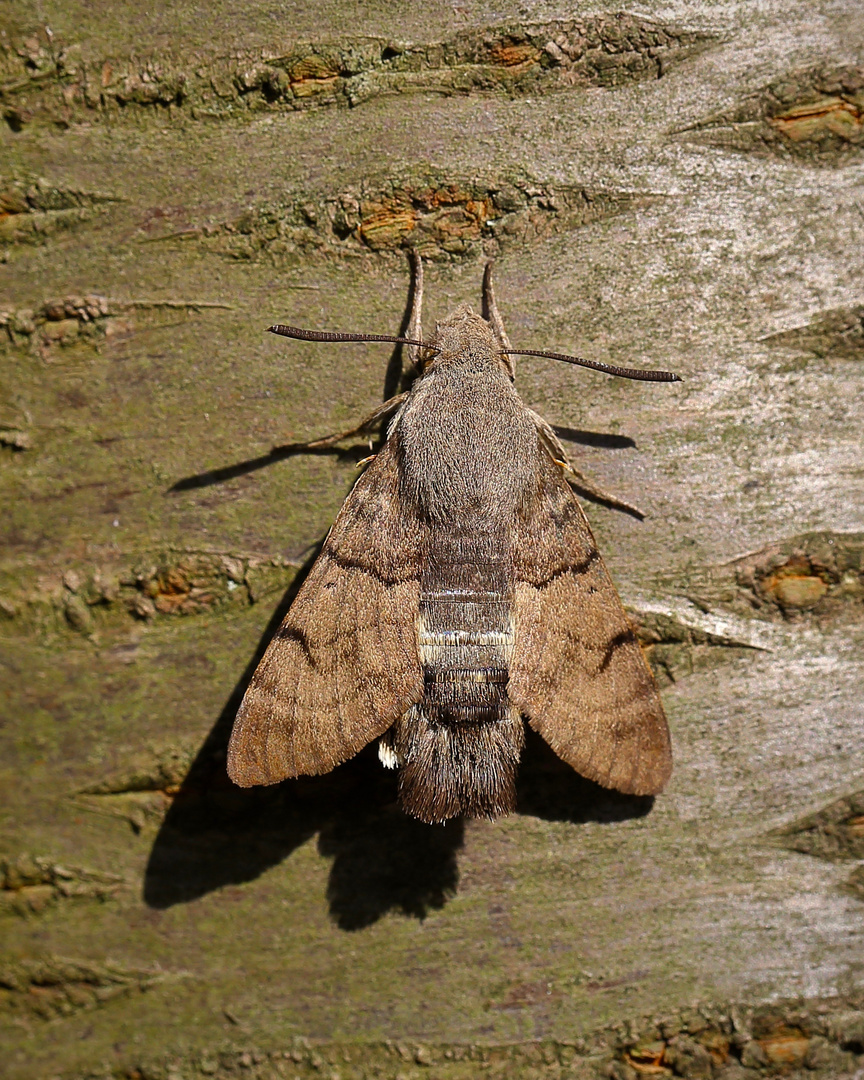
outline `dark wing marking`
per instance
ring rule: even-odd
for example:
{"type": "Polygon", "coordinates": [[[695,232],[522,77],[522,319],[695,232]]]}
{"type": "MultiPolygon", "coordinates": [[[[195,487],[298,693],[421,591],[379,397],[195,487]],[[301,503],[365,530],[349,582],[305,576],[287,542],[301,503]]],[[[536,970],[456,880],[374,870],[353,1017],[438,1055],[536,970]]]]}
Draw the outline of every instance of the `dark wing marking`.
{"type": "Polygon", "coordinates": [[[419,568],[422,527],[412,506],[406,506],[400,494],[395,442],[389,440],[346,499],[319,556],[253,676],[235,720],[228,752],[228,773],[239,786],[274,783],[287,777],[327,772],[387,730],[424,692],[415,629],[419,600],[419,568]]]}
{"type": "Polygon", "coordinates": [[[516,636],[508,690],[509,697],[528,717],[531,724],[561,758],[583,775],[607,787],[634,794],[656,794],[665,786],[672,768],[669,731],[657,688],[620,600],[604,566],[584,514],[557,466],[541,449],[536,496],[517,523],[514,549],[516,585],[514,612],[516,636]]]}

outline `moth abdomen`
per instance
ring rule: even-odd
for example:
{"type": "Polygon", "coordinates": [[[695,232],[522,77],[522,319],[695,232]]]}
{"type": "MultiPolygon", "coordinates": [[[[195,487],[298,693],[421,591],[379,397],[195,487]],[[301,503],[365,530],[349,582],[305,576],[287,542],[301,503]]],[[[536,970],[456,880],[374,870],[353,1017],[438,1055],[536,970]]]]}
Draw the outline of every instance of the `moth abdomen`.
{"type": "Polygon", "coordinates": [[[506,690],[509,675],[506,669],[475,669],[438,672],[424,672],[424,705],[430,720],[439,723],[458,725],[473,725],[500,720],[508,705],[506,690]]]}
{"type": "Polygon", "coordinates": [[[492,818],[512,812],[515,807],[515,779],[524,739],[524,728],[520,712],[507,702],[500,704],[493,714],[473,722],[466,718],[457,719],[451,712],[445,721],[424,701],[408,710],[388,735],[382,760],[392,753],[392,764],[399,764],[399,802],[405,811],[432,824],[458,815],[492,818]]]}
{"type": "Polygon", "coordinates": [[[458,815],[494,817],[511,811],[515,804],[515,776],[524,737],[521,715],[510,703],[507,691],[515,634],[512,613],[512,562],[504,536],[489,534],[471,537],[457,533],[436,536],[423,574],[416,622],[418,651],[423,673],[424,697],[397,722],[385,746],[384,757],[400,767],[400,802],[405,810],[430,822],[458,815]]]}

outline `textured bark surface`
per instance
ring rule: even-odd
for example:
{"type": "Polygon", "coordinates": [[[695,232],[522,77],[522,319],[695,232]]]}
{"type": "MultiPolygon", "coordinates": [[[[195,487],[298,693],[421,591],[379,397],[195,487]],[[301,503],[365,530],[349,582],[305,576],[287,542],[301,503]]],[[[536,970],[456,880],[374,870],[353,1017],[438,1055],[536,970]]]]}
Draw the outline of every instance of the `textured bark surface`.
{"type": "Polygon", "coordinates": [[[0,1017],[4,1076],[338,1076],[488,1075],[748,1077],[773,1068],[836,1075],[859,1068],[863,1049],[864,758],[862,754],[864,314],[864,13],[858,0],[640,4],[638,13],[539,3],[234,5],[60,4],[0,5],[0,281],[0,407],[2,719],[0,730],[0,1017]],[[301,456],[270,448],[346,427],[398,388],[399,363],[386,346],[299,345],[266,335],[269,323],[394,334],[406,315],[408,242],[427,259],[427,320],[478,297],[484,256],[497,258],[497,295],[514,347],[559,349],[622,365],[673,369],[685,379],[675,387],[630,383],[524,356],[516,367],[521,396],[552,423],[587,476],[645,512],[645,519],[587,501],[592,528],[661,683],[676,755],[671,785],[657,800],[614,795],[581,780],[530,738],[518,784],[519,813],[503,821],[424,826],[397,812],[393,782],[368,752],[328,776],[241,792],[224,776],[226,737],[248,677],[369,449],[301,456]]]}

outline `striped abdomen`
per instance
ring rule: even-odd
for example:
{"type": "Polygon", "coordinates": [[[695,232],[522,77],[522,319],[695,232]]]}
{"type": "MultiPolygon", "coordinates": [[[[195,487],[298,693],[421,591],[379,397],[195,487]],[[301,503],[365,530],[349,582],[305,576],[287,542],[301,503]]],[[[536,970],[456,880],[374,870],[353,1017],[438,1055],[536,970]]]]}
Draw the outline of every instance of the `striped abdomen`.
{"type": "Polygon", "coordinates": [[[439,821],[457,815],[494,816],[514,809],[515,775],[523,740],[522,718],[508,700],[507,687],[514,637],[512,615],[513,577],[509,546],[501,535],[437,535],[430,546],[423,573],[417,623],[417,638],[424,679],[424,698],[395,725],[382,757],[386,757],[388,746],[400,767],[400,799],[405,810],[428,821],[439,821]]]}

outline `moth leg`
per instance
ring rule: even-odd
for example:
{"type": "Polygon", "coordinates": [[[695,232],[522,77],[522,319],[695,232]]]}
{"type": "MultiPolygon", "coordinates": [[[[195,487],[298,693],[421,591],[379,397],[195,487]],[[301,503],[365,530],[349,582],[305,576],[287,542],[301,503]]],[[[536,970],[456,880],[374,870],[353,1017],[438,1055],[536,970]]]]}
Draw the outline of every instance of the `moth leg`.
{"type": "MultiPolygon", "coordinates": [[[[407,333],[408,338],[422,341],[423,270],[420,255],[414,248],[409,248],[409,257],[412,274],[412,311],[407,333]]],[[[421,350],[419,346],[407,346],[409,360],[412,366],[418,371],[421,367],[421,350]]]]}
{"type": "Polygon", "coordinates": [[[616,508],[624,510],[642,518],[646,515],[638,508],[605,491],[596,485],[571,463],[565,450],[554,431],[545,419],[532,410],[528,410],[530,415],[536,426],[542,443],[551,456],[562,469],[576,480],[577,484],[582,490],[616,508]]]}
{"type": "Polygon", "coordinates": [[[379,760],[384,767],[390,769],[398,768],[402,763],[395,746],[395,741],[394,730],[392,727],[379,738],[378,749],[379,760]]]}
{"type": "Polygon", "coordinates": [[[311,450],[329,448],[344,440],[354,436],[367,433],[381,421],[400,407],[408,396],[407,391],[389,399],[380,405],[354,428],[307,442],[284,444],[278,444],[274,449],[311,450]]]}
{"type": "Polygon", "coordinates": [[[503,362],[512,380],[515,376],[515,371],[513,359],[506,351],[512,347],[503,324],[503,320],[497,305],[492,282],[492,276],[493,262],[488,261],[484,270],[483,282],[482,311],[483,316],[490,324],[501,348],[504,352],[503,362]]]}
{"type": "Polygon", "coordinates": [[[564,469],[575,478],[576,486],[613,507],[630,513],[642,519],[646,516],[641,509],[605,491],[596,485],[580,471],[565,462],[564,469]]]}
{"type": "Polygon", "coordinates": [[[558,461],[567,471],[574,471],[567,455],[566,451],[552,428],[545,419],[533,410],[528,409],[529,414],[538,430],[541,441],[554,460],[558,461]]]}

